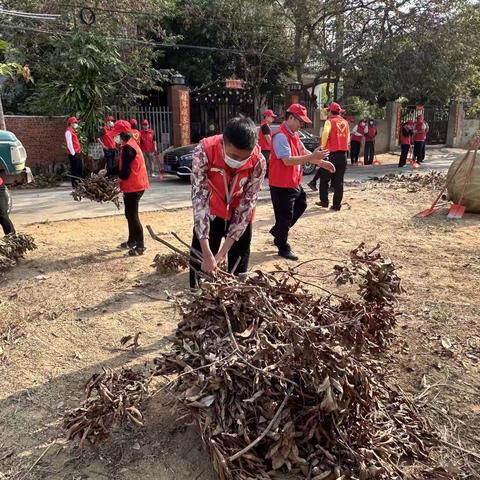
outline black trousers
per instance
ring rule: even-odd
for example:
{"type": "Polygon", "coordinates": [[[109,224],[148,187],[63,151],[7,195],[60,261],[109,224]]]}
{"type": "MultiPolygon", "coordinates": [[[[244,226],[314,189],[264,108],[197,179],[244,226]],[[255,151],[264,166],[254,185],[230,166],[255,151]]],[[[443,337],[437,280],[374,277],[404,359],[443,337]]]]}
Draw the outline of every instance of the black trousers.
{"type": "Polygon", "coordinates": [[[344,177],[347,165],[347,161],[346,152],[342,151],[330,153],[329,160],[334,165],[336,170],[333,174],[324,169],[321,169],[319,195],[322,206],[327,207],[329,203],[328,192],[330,183],[334,190],[333,201],[333,207],[336,209],[340,209],[343,197],[344,185],[344,177]]]}
{"type": "Polygon", "coordinates": [[[288,249],[288,235],[289,231],[303,214],[307,207],[306,193],[301,186],[294,188],[286,188],[270,186],[270,191],[275,217],[275,224],[271,230],[274,237],[274,242],[279,250],[284,250],[288,249]]]}
{"type": "Polygon", "coordinates": [[[401,147],[401,153],[399,162],[398,166],[401,167],[405,166],[408,156],[410,149],[410,145],[408,144],[402,144],[401,147]]]}
{"type": "Polygon", "coordinates": [[[104,152],[105,166],[107,173],[108,176],[111,176],[115,174],[115,166],[116,150],[114,149],[104,149],[103,152],[104,152]]]}
{"type": "Polygon", "coordinates": [[[370,165],[373,163],[375,154],[375,143],[372,141],[366,141],[365,143],[364,156],[364,164],[366,165],[370,165]]]}
{"type": "Polygon", "coordinates": [[[416,162],[423,162],[425,158],[425,141],[415,141],[414,144],[414,158],[416,162]]]}
{"type": "MultiPolygon", "coordinates": [[[[236,274],[236,275],[247,272],[250,254],[250,248],[252,236],[252,224],[249,224],[239,240],[234,243],[229,251],[227,256],[228,264],[228,272],[236,274]]],[[[214,255],[218,253],[222,241],[227,235],[230,224],[230,222],[216,216],[213,220],[210,220],[209,245],[211,250],[214,255]]],[[[190,260],[190,288],[198,288],[199,280],[198,270],[200,270],[200,263],[190,260]]],[[[194,228],[190,254],[192,259],[199,258],[194,254],[193,250],[201,253],[201,248],[200,243],[194,228]]]]}
{"type": "Polygon", "coordinates": [[[8,209],[9,206],[8,197],[5,185],[0,185],[0,224],[2,227],[4,234],[7,235],[11,233],[15,233],[15,230],[13,224],[9,218],[8,209]]]}
{"type": "Polygon", "coordinates": [[[144,239],[143,228],[139,216],[139,203],[145,191],[139,191],[135,192],[124,193],[123,195],[125,211],[125,215],[128,225],[128,238],[127,243],[138,248],[144,248],[144,239]]]}
{"type": "Polygon", "coordinates": [[[70,162],[70,171],[72,187],[75,187],[79,182],[79,178],[84,178],[84,174],[83,161],[81,156],[78,152],[74,155],[68,155],[70,162]]]}
{"type": "Polygon", "coordinates": [[[352,140],[351,142],[350,151],[351,165],[355,164],[358,162],[361,146],[361,142],[355,141],[357,140],[352,140]]]}

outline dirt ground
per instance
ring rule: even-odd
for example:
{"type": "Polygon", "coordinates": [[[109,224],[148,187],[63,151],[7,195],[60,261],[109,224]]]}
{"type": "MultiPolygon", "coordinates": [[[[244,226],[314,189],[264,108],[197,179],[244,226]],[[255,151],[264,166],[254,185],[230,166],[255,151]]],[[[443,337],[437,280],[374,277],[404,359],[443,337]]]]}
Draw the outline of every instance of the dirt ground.
{"type": "MultiPolygon", "coordinates": [[[[145,257],[128,258],[115,246],[125,239],[125,221],[121,216],[97,219],[29,225],[18,229],[34,235],[39,247],[0,281],[0,479],[101,480],[213,480],[215,476],[195,429],[176,419],[169,397],[159,393],[149,405],[145,427],[138,429],[122,428],[114,433],[112,440],[99,448],[81,452],[61,439],[61,421],[64,410],[77,404],[85,381],[103,366],[117,367],[143,362],[154,357],[157,351],[168,347],[168,337],[179,318],[166,299],[165,291],[176,291],[187,287],[187,272],[172,276],[156,275],[150,265],[155,254],[168,250],[148,238],[145,257]],[[120,337],[140,331],[140,349],[135,353],[120,347],[120,337]]],[[[341,213],[321,210],[309,196],[309,209],[291,232],[291,243],[303,260],[316,257],[342,259],[363,240],[373,246],[379,241],[384,254],[398,264],[406,292],[401,299],[402,314],[390,354],[394,381],[425,405],[425,413],[432,417],[446,441],[480,454],[480,216],[470,215],[457,222],[448,221],[444,213],[421,220],[412,216],[432,202],[433,192],[411,193],[370,185],[347,189],[341,213]]],[[[257,210],[250,266],[266,269],[286,263],[278,258],[268,233],[273,217],[270,203],[262,203],[257,210]]],[[[188,242],[192,227],[191,210],[143,214],[143,224],[151,224],[158,233],[176,232],[188,242]]],[[[466,464],[473,478],[478,478],[479,460],[461,451],[438,448],[437,454],[455,477],[457,465],[466,464]]],[[[304,272],[329,273],[334,263],[324,259],[304,272]]],[[[334,288],[329,279],[324,284],[334,288]]]]}

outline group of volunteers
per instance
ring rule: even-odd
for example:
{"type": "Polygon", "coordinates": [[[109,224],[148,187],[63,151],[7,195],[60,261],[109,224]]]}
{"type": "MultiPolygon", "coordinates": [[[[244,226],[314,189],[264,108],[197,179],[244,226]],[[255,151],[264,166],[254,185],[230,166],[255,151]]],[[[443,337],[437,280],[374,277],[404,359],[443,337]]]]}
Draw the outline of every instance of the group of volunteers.
{"type": "Polygon", "coordinates": [[[400,161],[399,162],[398,167],[403,168],[406,164],[408,155],[413,144],[413,152],[412,157],[414,162],[421,163],[425,160],[426,140],[429,129],[429,125],[425,120],[423,114],[418,114],[415,121],[413,120],[408,120],[401,125],[399,138],[401,149],[400,161]]]}
{"type": "MultiPolygon", "coordinates": [[[[128,225],[128,239],[119,245],[120,248],[128,249],[128,255],[133,256],[143,255],[145,250],[143,229],[139,216],[139,203],[144,193],[149,187],[149,176],[155,175],[155,169],[157,146],[155,140],[155,132],[150,128],[148,120],[144,119],[142,123],[142,128],[139,132],[136,119],[114,121],[113,116],[108,116],[100,133],[99,140],[104,151],[105,167],[99,171],[99,174],[109,176],[118,176],[120,189],[123,195],[125,214],[128,225]]],[[[70,116],[65,134],[65,142],[69,153],[70,169],[73,188],[84,176],[84,169],[81,154],[81,147],[77,132],[78,126],[78,119],[70,116]]]]}
{"type": "MultiPolygon", "coordinates": [[[[161,174],[163,170],[160,156],[158,170],[156,167],[157,161],[157,144],[155,140],[155,131],[151,128],[148,119],[142,119],[142,127],[140,131],[138,129],[138,121],[134,118],[129,121],[121,120],[129,124],[132,137],[140,147],[145,160],[148,174],[151,177],[156,176],[157,172],[161,174]]],[[[65,143],[68,153],[72,186],[76,186],[79,180],[84,177],[84,166],[81,151],[81,146],[78,133],[79,120],[73,116],[67,119],[67,128],[65,132],[65,143]]],[[[105,165],[108,176],[113,175],[118,168],[119,155],[120,149],[117,147],[121,144],[116,141],[114,131],[114,116],[106,116],[104,124],[99,131],[98,140],[103,150],[105,165]]]]}
{"type": "MultiPolygon", "coordinates": [[[[321,136],[320,146],[311,153],[302,142],[298,132],[306,124],[312,124],[303,105],[294,103],[287,110],[284,120],[273,133],[271,126],[277,116],[272,110],[265,110],[259,131],[251,118],[239,117],[233,118],[226,124],[223,134],[209,136],[200,141],[192,154],[191,191],[194,224],[190,255],[190,288],[196,288],[202,274],[213,274],[226,259],[228,271],[236,275],[246,272],[248,268],[253,222],[259,193],[268,170],[268,180],[275,221],[270,231],[279,256],[291,260],[299,260],[289,242],[289,232],[307,209],[307,196],[302,186],[303,164],[308,163],[319,167],[314,179],[308,184],[314,191],[319,178],[319,207],[329,208],[329,187],[334,191],[331,210],[339,212],[342,204],[344,177],[347,166],[347,157],[350,150],[352,165],[357,163],[362,139],[365,138],[365,164],[372,163],[374,155],[374,142],[377,131],[374,122],[363,119],[350,131],[349,123],[341,114],[345,112],[338,103],[333,102],[327,107],[328,115],[321,136]]],[[[145,250],[143,231],[139,216],[139,202],[149,185],[149,175],[154,173],[155,136],[147,121],[142,121],[142,130],[138,132],[136,121],[114,120],[107,116],[100,138],[104,151],[106,166],[99,173],[103,175],[118,175],[124,200],[129,236],[119,247],[128,249],[130,256],[142,255],[145,250]],[[116,157],[119,144],[118,163],[116,157]]],[[[400,164],[406,160],[404,145],[414,144],[418,161],[422,162],[425,154],[425,138],[429,127],[420,115],[416,123],[406,121],[401,130],[402,155],[400,164]]],[[[78,119],[70,117],[65,137],[71,163],[72,181],[81,176],[79,161],[80,146],[77,134],[78,119]]]]}

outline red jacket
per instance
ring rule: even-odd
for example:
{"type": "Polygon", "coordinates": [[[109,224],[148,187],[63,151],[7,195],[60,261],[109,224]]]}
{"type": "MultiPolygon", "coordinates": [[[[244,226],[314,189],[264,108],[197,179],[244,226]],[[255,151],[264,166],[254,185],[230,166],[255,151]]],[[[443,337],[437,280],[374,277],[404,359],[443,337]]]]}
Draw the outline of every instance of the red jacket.
{"type": "Polygon", "coordinates": [[[375,138],[377,135],[377,128],[373,125],[369,125],[368,127],[368,131],[365,137],[365,141],[368,142],[373,142],[375,138]]]}
{"type": "Polygon", "coordinates": [[[117,149],[116,148],[116,146],[114,138],[112,134],[113,127],[104,126],[103,129],[103,134],[101,137],[101,141],[104,145],[106,149],[111,150],[117,149]]]}
{"type": "MultiPolygon", "coordinates": [[[[281,158],[277,158],[274,147],[272,149],[269,164],[269,186],[288,188],[297,188],[300,184],[302,179],[303,173],[302,165],[298,165],[286,166],[281,158]]],[[[274,136],[282,132],[285,135],[289,143],[292,157],[303,156],[303,145],[297,132],[293,133],[289,131],[283,122],[279,129],[272,135],[272,144],[274,136]]]]}
{"type": "Polygon", "coordinates": [[[427,126],[426,122],[422,120],[422,121],[418,122],[418,120],[415,124],[415,130],[414,141],[425,141],[427,136],[427,126]]]}
{"type": "Polygon", "coordinates": [[[363,138],[364,138],[365,130],[366,125],[364,123],[363,127],[359,122],[357,125],[357,134],[352,134],[351,139],[353,141],[362,142],[363,138]]]}
{"type": "Polygon", "coordinates": [[[263,125],[267,125],[270,131],[270,138],[271,136],[271,130],[269,125],[267,122],[263,121],[261,124],[259,132],[259,142],[258,142],[260,146],[262,151],[271,151],[271,144],[268,143],[262,130],[263,125]]]}
{"type": "Polygon", "coordinates": [[[1,176],[0,179],[0,186],[4,184],[3,178],[1,176]]]}
{"type": "MultiPolygon", "coordinates": [[[[143,155],[140,147],[134,139],[131,138],[125,143],[134,149],[136,153],[136,157],[131,164],[131,171],[128,179],[120,181],[120,190],[125,193],[143,191],[149,188],[149,184],[147,172],[143,155]]],[[[120,172],[122,169],[122,155],[120,151],[119,168],[120,172]]]]}
{"type": "Polygon", "coordinates": [[[232,216],[232,212],[238,207],[243,192],[243,188],[249,177],[251,177],[256,164],[259,160],[261,156],[261,148],[257,144],[247,163],[238,169],[231,169],[225,162],[224,158],[223,135],[216,135],[205,138],[201,141],[204,150],[208,159],[208,185],[210,196],[210,213],[225,220],[230,220],[232,216]]]}
{"type": "MultiPolygon", "coordinates": [[[[75,153],[80,153],[81,151],[80,143],[78,137],[78,136],[74,128],[68,126],[67,131],[70,131],[72,136],[72,142],[74,149],[75,153]]],[[[66,146],[66,139],[64,142],[66,146]]]]}
{"type": "Polygon", "coordinates": [[[151,153],[155,152],[155,133],[153,129],[149,129],[145,130],[141,130],[140,133],[140,144],[143,152],[147,153],[151,153]]]}

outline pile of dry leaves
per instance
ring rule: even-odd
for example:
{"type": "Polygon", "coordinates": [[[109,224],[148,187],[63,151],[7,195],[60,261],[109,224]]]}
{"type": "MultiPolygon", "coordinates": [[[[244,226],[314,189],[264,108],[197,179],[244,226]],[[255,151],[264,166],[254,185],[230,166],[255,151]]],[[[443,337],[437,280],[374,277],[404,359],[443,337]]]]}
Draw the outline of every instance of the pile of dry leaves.
{"type": "Polygon", "coordinates": [[[188,254],[170,253],[172,254],[157,254],[153,261],[152,267],[154,267],[157,273],[166,274],[172,274],[177,273],[188,268],[188,254]]]}
{"type": "Polygon", "coordinates": [[[143,416],[138,408],[147,395],[148,389],[148,377],[140,372],[135,372],[128,368],[115,372],[110,369],[104,368],[102,373],[93,375],[88,381],[85,387],[86,398],[80,407],[70,411],[64,417],[64,427],[67,431],[67,439],[79,439],[81,445],[86,439],[92,444],[107,439],[114,424],[121,423],[127,419],[137,425],[143,425],[143,416]]]}
{"type": "Polygon", "coordinates": [[[23,258],[26,252],[37,248],[33,236],[26,234],[9,234],[0,239],[0,272],[8,269],[16,265],[18,259],[23,258]]]}
{"type": "Polygon", "coordinates": [[[430,170],[426,173],[396,174],[393,173],[387,174],[381,177],[373,177],[372,180],[379,183],[385,184],[388,188],[399,189],[406,189],[408,192],[413,193],[417,192],[423,189],[439,190],[445,186],[446,180],[446,173],[444,172],[430,170]]]}
{"type": "Polygon", "coordinates": [[[84,179],[80,179],[78,184],[74,189],[71,194],[76,201],[80,201],[84,198],[100,203],[109,202],[113,202],[118,209],[120,208],[120,189],[118,180],[114,180],[104,176],[96,174],[91,174],[90,176],[84,179]]]}
{"type": "Polygon", "coordinates": [[[351,253],[351,262],[335,268],[338,283],[358,279],[360,299],[339,297],[317,298],[303,288],[298,278],[287,272],[265,273],[258,271],[243,280],[225,276],[213,283],[205,283],[194,298],[177,297],[183,316],[174,337],[172,350],[156,360],[158,372],[163,375],[178,374],[174,389],[178,399],[198,423],[203,442],[209,450],[220,479],[271,479],[273,471],[284,468],[298,473],[309,479],[391,479],[406,478],[407,465],[427,457],[424,442],[426,425],[413,406],[396,390],[385,381],[386,369],[375,353],[387,346],[396,320],[395,295],[401,292],[400,281],[391,262],[383,259],[376,249],[369,252],[362,245],[351,253]]]}
{"type": "Polygon", "coordinates": [[[358,297],[352,298],[331,294],[326,297],[317,297],[305,289],[297,271],[255,272],[241,279],[222,272],[215,281],[202,283],[200,291],[192,296],[179,295],[173,298],[183,316],[174,335],[172,349],[155,359],[155,368],[136,374],[123,370],[117,374],[109,371],[92,378],[87,386],[87,399],[81,407],[67,414],[64,425],[70,437],[95,442],[106,437],[115,422],[142,423],[140,410],[151,375],[175,375],[169,384],[179,403],[180,410],[186,410],[198,425],[201,436],[221,480],[272,479],[276,471],[286,469],[311,480],[347,480],[427,478],[426,465],[430,465],[426,442],[430,440],[427,423],[404,395],[387,381],[388,373],[385,363],[377,353],[388,348],[397,316],[395,296],[402,292],[395,265],[381,256],[377,247],[369,251],[363,244],[351,252],[349,261],[334,268],[337,284],[355,282],[358,286],[358,297]]]}

